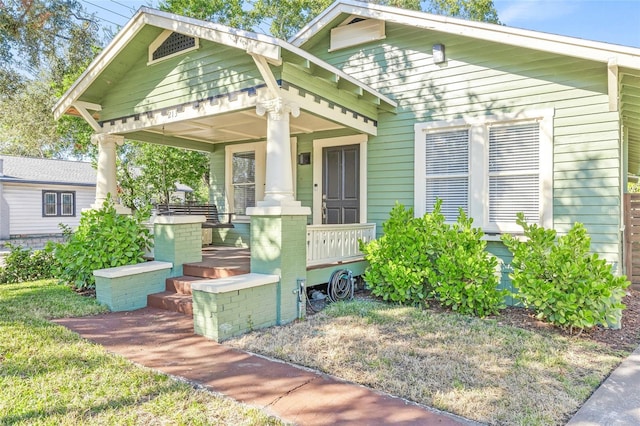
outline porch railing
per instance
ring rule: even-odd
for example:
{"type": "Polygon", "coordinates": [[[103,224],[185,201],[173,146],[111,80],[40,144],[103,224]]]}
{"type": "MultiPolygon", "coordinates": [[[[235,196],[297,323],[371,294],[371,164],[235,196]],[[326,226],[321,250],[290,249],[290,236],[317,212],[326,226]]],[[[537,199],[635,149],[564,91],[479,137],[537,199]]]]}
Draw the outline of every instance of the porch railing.
{"type": "Polygon", "coordinates": [[[311,266],[341,261],[346,261],[361,258],[362,254],[359,249],[359,240],[366,242],[373,240],[376,234],[376,227],[375,223],[368,223],[364,224],[324,225],[307,225],[307,266],[311,266]]]}

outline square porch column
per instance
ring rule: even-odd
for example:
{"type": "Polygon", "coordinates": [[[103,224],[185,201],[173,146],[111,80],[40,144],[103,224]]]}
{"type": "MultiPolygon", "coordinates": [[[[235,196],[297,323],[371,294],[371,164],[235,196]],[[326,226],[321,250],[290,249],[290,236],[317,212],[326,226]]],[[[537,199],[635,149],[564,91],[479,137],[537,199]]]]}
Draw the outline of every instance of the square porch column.
{"type": "Polygon", "coordinates": [[[258,115],[267,114],[267,149],[265,191],[264,201],[258,202],[256,207],[248,208],[247,213],[251,218],[251,272],[277,275],[281,278],[277,290],[277,324],[286,324],[304,315],[304,309],[299,307],[299,291],[298,280],[306,278],[306,232],[307,218],[311,213],[310,207],[302,207],[300,202],[294,199],[290,142],[289,118],[290,114],[297,116],[300,110],[280,97],[259,104],[257,110],[258,115]]]}

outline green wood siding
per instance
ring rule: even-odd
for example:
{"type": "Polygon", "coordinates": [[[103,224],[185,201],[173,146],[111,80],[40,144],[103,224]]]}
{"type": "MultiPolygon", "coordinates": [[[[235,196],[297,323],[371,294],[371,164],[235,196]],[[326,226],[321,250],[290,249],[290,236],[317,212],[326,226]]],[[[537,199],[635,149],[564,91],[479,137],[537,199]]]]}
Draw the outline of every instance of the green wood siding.
{"type": "Polygon", "coordinates": [[[201,40],[200,49],[149,65],[147,65],[147,55],[140,55],[127,72],[127,78],[120,79],[107,91],[99,102],[102,106],[101,121],[159,109],[194,101],[212,96],[233,92],[245,88],[252,87],[264,83],[250,55],[239,54],[236,49],[201,40]]]}
{"type": "Polygon", "coordinates": [[[357,112],[367,117],[375,120],[378,116],[377,108],[372,104],[359,101],[356,95],[345,90],[338,89],[336,84],[324,79],[314,78],[311,74],[296,66],[290,63],[284,62],[282,72],[282,79],[298,87],[303,87],[306,91],[310,91],[319,94],[327,100],[357,112]]]}
{"type": "Polygon", "coordinates": [[[554,227],[560,232],[566,232],[575,221],[583,222],[592,236],[592,249],[613,262],[620,262],[619,230],[621,213],[620,194],[620,140],[618,114],[608,110],[607,80],[606,64],[548,54],[542,52],[423,30],[387,23],[385,40],[328,53],[328,37],[314,44],[310,52],[398,101],[399,105],[396,115],[387,113],[379,115],[378,137],[370,137],[368,145],[368,219],[377,223],[379,231],[395,201],[411,206],[414,200],[413,187],[414,123],[489,115],[499,112],[512,112],[555,108],[553,161],[554,165],[554,227]],[[442,65],[432,64],[431,45],[442,42],[446,47],[447,64],[442,65]]]}

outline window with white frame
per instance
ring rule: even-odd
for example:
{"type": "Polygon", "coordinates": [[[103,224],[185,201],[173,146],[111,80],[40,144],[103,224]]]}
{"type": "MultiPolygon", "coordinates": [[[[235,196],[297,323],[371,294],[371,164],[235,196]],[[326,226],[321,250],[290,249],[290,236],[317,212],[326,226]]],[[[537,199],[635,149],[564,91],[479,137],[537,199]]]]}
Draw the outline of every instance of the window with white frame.
{"type": "Polygon", "coordinates": [[[455,221],[460,207],[474,220],[474,225],[482,227],[486,232],[511,232],[520,230],[515,223],[517,212],[523,212],[528,222],[552,227],[552,155],[553,110],[490,116],[475,119],[464,119],[415,124],[415,211],[418,216],[432,210],[437,198],[442,199],[442,212],[450,223],[455,221]]]}
{"type": "MultiPolygon", "coordinates": [[[[245,143],[229,145],[225,146],[225,176],[228,212],[233,212],[240,220],[246,219],[246,209],[255,205],[264,198],[266,171],[266,141],[261,142],[245,143]]],[[[296,165],[295,161],[297,154],[297,138],[290,138],[291,150],[292,174],[294,184],[296,179],[296,165]]]]}
{"type": "Polygon", "coordinates": [[[425,165],[425,201],[427,206],[434,206],[438,198],[442,200],[441,211],[448,221],[455,221],[459,213],[459,208],[463,209],[465,213],[469,213],[468,203],[469,179],[469,133],[467,129],[459,129],[442,132],[431,132],[426,134],[424,155],[428,160],[425,165]]]}
{"type": "Polygon", "coordinates": [[[43,217],[71,216],[75,216],[75,192],[71,191],[42,191],[43,196],[42,213],[43,217]]]}
{"type": "Polygon", "coordinates": [[[225,150],[226,158],[226,169],[227,197],[229,205],[229,211],[240,217],[245,216],[247,208],[255,206],[257,201],[263,200],[264,194],[265,164],[265,154],[266,142],[231,145],[226,146],[225,150]]]}

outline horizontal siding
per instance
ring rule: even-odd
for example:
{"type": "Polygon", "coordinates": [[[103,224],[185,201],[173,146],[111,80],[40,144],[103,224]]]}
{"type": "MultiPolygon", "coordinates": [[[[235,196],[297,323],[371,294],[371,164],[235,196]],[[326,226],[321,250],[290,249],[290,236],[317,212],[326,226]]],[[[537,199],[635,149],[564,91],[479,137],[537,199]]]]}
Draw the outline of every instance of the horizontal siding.
{"type": "Polygon", "coordinates": [[[376,107],[372,104],[361,102],[355,94],[348,91],[338,89],[336,85],[329,82],[323,79],[315,78],[310,74],[295,66],[289,63],[284,63],[283,66],[282,76],[283,80],[302,88],[306,91],[313,92],[319,94],[328,100],[345,107],[358,112],[372,119],[377,119],[378,113],[376,107]]]}
{"type": "MultiPolygon", "coordinates": [[[[606,64],[553,55],[517,47],[469,39],[461,36],[441,34],[387,23],[386,39],[379,43],[370,43],[329,53],[324,42],[317,43],[311,52],[398,101],[397,115],[383,115],[379,121],[378,136],[370,138],[368,149],[368,220],[382,224],[396,200],[410,207],[413,203],[413,179],[414,123],[420,122],[484,116],[499,112],[510,112],[554,108],[554,228],[568,230],[576,221],[584,223],[593,240],[592,248],[614,262],[619,259],[620,199],[620,160],[619,125],[616,113],[609,112],[608,105],[606,64]],[[431,57],[431,45],[442,42],[446,47],[447,63],[443,66],[433,65],[431,57]]],[[[501,257],[507,256],[496,249],[502,245],[498,243],[491,248],[501,257]]]]}
{"type": "Polygon", "coordinates": [[[108,90],[101,102],[102,108],[101,121],[163,108],[213,96],[232,92],[263,83],[259,73],[249,55],[240,54],[234,49],[201,40],[201,47],[197,50],[147,66],[147,57],[143,56],[134,64],[124,77],[108,90]]]}
{"type": "Polygon", "coordinates": [[[73,228],[78,226],[82,209],[89,208],[95,199],[95,188],[89,187],[59,186],[49,185],[45,187],[38,185],[27,185],[5,184],[3,191],[4,200],[9,206],[9,234],[11,235],[60,234],[61,230],[58,224],[63,223],[73,228]],[[76,217],[42,217],[42,193],[43,189],[55,191],[76,191],[76,217]]]}

